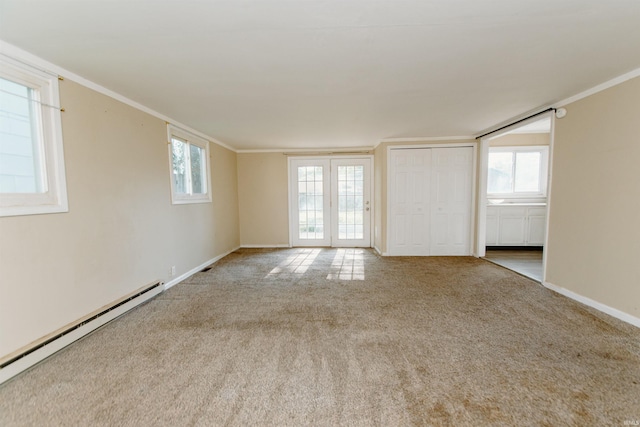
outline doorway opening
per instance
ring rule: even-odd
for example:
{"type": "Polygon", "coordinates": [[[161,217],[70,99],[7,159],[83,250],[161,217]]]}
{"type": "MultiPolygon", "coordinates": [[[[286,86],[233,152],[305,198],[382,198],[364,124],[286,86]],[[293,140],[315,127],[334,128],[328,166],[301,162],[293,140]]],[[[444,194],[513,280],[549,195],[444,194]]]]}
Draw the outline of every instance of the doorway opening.
{"type": "Polygon", "coordinates": [[[371,191],[372,156],[338,156],[334,157],[299,157],[289,159],[290,240],[292,246],[371,247],[372,206],[371,191]]]}
{"type": "Polygon", "coordinates": [[[515,128],[483,140],[483,172],[486,185],[482,187],[481,204],[479,211],[484,227],[479,229],[481,245],[479,256],[540,282],[544,281],[544,249],[547,237],[548,186],[550,166],[550,148],[552,140],[552,116],[550,114],[515,128]]]}

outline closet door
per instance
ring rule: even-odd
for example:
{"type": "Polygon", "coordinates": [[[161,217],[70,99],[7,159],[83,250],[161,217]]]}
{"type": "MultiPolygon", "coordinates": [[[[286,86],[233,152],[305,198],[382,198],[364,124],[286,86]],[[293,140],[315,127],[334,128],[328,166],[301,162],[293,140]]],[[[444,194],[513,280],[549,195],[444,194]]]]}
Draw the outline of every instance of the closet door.
{"type": "Polygon", "coordinates": [[[430,182],[431,154],[432,149],[395,149],[390,151],[388,164],[389,168],[388,199],[389,228],[388,233],[388,250],[391,255],[429,255],[430,249],[429,245],[431,201],[430,194],[431,186],[430,182]]]}
{"type": "Polygon", "coordinates": [[[460,147],[458,148],[439,148],[433,149],[432,159],[431,182],[432,188],[431,195],[432,199],[431,208],[431,232],[430,255],[471,255],[470,241],[471,211],[472,158],[474,150],[470,147],[460,147]]]}
{"type": "Polygon", "coordinates": [[[388,251],[390,255],[471,255],[471,217],[473,154],[473,147],[443,148],[392,149],[389,153],[388,164],[388,251]]]}

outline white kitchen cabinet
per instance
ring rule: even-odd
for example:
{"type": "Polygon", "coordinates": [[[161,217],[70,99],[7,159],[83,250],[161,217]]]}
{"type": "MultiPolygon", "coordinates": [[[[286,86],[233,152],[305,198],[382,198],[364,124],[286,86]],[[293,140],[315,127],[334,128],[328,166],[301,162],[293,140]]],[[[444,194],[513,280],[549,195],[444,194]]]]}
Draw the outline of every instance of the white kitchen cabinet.
{"type": "Polygon", "coordinates": [[[524,246],[526,243],[526,207],[509,207],[507,208],[499,207],[499,222],[498,245],[505,246],[524,246]]]}
{"type": "Polygon", "coordinates": [[[489,208],[487,209],[486,228],[486,246],[493,246],[497,245],[498,239],[498,209],[489,208]]]}
{"type": "Polygon", "coordinates": [[[545,238],[546,218],[546,208],[538,207],[529,207],[527,215],[527,244],[534,246],[543,246],[545,238]]]}
{"type": "Polygon", "coordinates": [[[487,206],[486,237],[486,246],[543,246],[544,242],[546,222],[546,208],[538,205],[533,206],[519,205],[487,206]]]}

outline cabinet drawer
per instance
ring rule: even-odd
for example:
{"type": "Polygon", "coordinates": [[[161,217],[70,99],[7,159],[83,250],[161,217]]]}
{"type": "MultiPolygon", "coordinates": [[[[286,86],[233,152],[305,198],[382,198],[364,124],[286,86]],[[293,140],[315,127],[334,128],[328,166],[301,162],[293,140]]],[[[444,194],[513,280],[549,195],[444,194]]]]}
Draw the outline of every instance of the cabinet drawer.
{"type": "Polygon", "coordinates": [[[526,217],[527,213],[527,208],[525,207],[516,206],[512,206],[510,207],[500,207],[499,209],[499,213],[500,217],[506,217],[504,216],[515,217],[526,217]]]}
{"type": "Polygon", "coordinates": [[[544,207],[529,207],[528,210],[528,216],[546,216],[546,208],[544,207]]]}

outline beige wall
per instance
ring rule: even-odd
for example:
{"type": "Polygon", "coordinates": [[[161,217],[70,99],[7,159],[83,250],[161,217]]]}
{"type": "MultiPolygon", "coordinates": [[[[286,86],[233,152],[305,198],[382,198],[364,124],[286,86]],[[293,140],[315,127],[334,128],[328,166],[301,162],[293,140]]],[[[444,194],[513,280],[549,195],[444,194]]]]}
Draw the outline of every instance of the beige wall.
{"type": "Polygon", "coordinates": [[[289,246],[288,216],[288,168],[287,157],[282,153],[239,153],[238,158],[238,191],[240,226],[240,238],[242,246],[289,246]]]}
{"type": "Polygon", "coordinates": [[[640,77],[629,81],[566,106],[568,113],[566,117],[556,121],[552,171],[553,175],[550,202],[550,233],[547,247],[548,257],[546,280],[550,283],[614,308],[640,319],[640,181],[638,166],[640,162],[640,77]]]}
{"type": "Polygon", "coordinates": [[[69,208],[69,213],[8,217],[0,218],[0,358],[40,338],[145,285],[157,280],[168,281],[170,266],[176,266],[178,276],[239,246],[236,153],[212,144],[212,181],[213,203],[189,205],[171,205],[166,126],[165,122],[65,79],[60,85],[61,105],[67,110],[62,115],[69,208]]]}
{"type": "Polygon", "coordinates": [[[387,152],[385,144],[379,144],[374,151],[374,201],[373,205],[374,209],[374,229],[373,244],[374,248],[381,253],[386,250],[386,198],[386,188],[387,152]]]}

